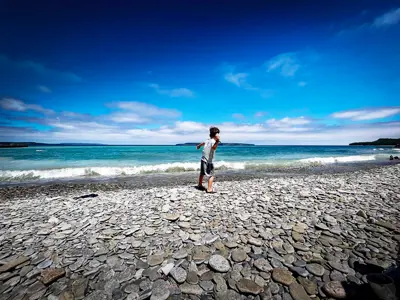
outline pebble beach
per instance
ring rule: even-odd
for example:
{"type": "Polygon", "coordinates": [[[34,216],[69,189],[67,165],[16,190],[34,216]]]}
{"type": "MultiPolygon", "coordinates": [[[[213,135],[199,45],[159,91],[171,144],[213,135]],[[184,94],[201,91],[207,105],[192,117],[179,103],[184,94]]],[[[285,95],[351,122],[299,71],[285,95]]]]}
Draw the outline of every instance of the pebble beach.
{"type": "Polygon", "coordinates": [[[218,181],[214,184],[218,194],[210,194],[194,189],[193,185],[181,185],[139,188],[101,189],[94,186],[58,191],[45,186],[37,189],[26,187],[0,188],[0,299],[46,299],[50,300],[63,299],[149,299],[153,300],[174,299],[269,299],[279,300],[342,299],[374,299],[368,283],[368,274],[396,268],[399,253],[400,231],[400,164],[344,173],[260,178],[237,181],[218,181]]]}

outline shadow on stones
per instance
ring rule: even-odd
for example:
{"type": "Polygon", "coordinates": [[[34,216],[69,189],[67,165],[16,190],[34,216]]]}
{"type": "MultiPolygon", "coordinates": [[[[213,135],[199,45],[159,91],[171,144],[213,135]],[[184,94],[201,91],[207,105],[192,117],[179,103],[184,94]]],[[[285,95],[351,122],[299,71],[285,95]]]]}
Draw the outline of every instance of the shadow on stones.
{"type": "Polygon", "coordinates": [[[396,291],[395,295],[387,291],[386,292],[384,297],[378,297],[374,291],[369,284],[365,283],[358,285],[354,283],[342,282],[342,284],[345,290],[347,295],[346,299],[363,300],[393,300],[400,299],[400,242],[397,246],[398,250],[397,251],[396,266],[385,270],[381,267],[375,265],[363,264],[356,262],[354,266],[355,271],[363,275],[379,274],[383,274],[390,277],[393,281],[396,291]]]}

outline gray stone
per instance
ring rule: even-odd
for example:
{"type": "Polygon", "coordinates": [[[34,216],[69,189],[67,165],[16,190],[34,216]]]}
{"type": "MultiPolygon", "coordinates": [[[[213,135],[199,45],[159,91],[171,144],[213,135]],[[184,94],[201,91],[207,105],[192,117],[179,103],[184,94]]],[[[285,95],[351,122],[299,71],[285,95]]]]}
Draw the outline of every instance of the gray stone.
{"type": "Polygon", "coordinates": [[[310,264],[308,264],[306,265],[306,269],[312,274],[319,277],[323,276],[324,272],[325,272],[325,268],[322,266],[318,264],[314,263],[310,264]]]}
{"type": "Polygon", "coordinates": [[[160,279],[155,281],[152,288],[152,292],[150,300],[166,300],[170,296],[170,292],[169,288],[170,286],[169,282],[160,279]]]}
{"type": "Polygon", "coordinates": [[[297,283],[292,283],[289,287],[290,294],[294,300],[311,300],[311,299],[307,294],[303,286],[297,283]]]}
{"type": "Polygon", "coordinates": [[[147,262],[150,266],[154,266],[159,265],[163,262],[164,258],[163,255],[150,255],[149,257],[148,255],[147,262]]]}
{"type": "Polygon", "coordinates": [[[309,295],[313,295],[317,294],[318,291],[317,286],[314,282],[306,278],[298,277],[300,278],[297,278],[298,281],[304,288],[309,295]]]}
{"type": "Polygon", "coordinates": [[[246,252],[241,249],[236,249],[232,251],[231,256],[232,260],[235,262],[241,262],[246,260],[247,258],[248,257],[246,252]]]}
{"type": "Polygon", "coordinates": [[[289,286],[293,281],[294,283],[294,279],[291,273],[291,272],[288,271],[284,269],[279,268],[275,268],[274,270],[273,268],[272,276],[273,280],[282,284],[287,285],[289,286]]]}
{"type": "Polygon", "coordinates": [[[302,277],[306,277],[310,274],[309,273],[305,268],[297,267],[290,267],[290,270],[298,275],[302,277]]]}
{"type": "Polygon", "coordinates": [[[220,255],[212,255],[209,260],[209,264],[211,268],[218,272],[228,272],[230,268],[230,267],[229,263],[227,259],[220,255]]]}
{"type": "Polygon", "coordinates": [[[346,298],[346,292],[341,282],[336,281],[333,281],[326,283],[323,287],[324,292],[329,296],[334,297],[332,298],[342,299],[346,298]]]}
{"type": "Polygon", "coordinates": [[[189,271],[187,274],[187,276],[186,281],[191,284],[196,284],[200,281],[199,280],[197,273],[193,271],[189,271]]]}
{"type": "Polygon", "coordinates": [[[209,280],[205,281],[200,281],[200,287],[204,289],[203,290],[207,292],[211,292],[214,288],[214,284],[210,281],[209,280]]]}
{"type": "Polygon", "coordinates": [[[262,290],[262,287],[256,284],[254,281],[242,278],[237,284],[237,287],[241,293],[254,295],[258,295],[262,290]]]}
{"type": "Polygon", "coordinates": [[[266,272],[270,272],[273,268],[268,261],[263,258],[259,258],[254,261],[254,265],[258,270],[266,272]]]}
{"type": "Polygon", "coordinates": [[[335,270],[333,270],[330,274],[330,279],[333,281],[346,281],[346,277],[341,273],[335,270]]]}
{"type": "Polygon", "coordinates": [[[180,267],[175,267],[177,268],[172,269],[170,273],[170,275],[174,278],[176,282],[181,283],[183,283],[185,281],[187,277],[187,273],[184,269],[180,267]]]}
{"type": "Polygon", "coordinates": [[[186,283],[184,283],[178,287],[180,288],[180,289],[183,294],[187,294],[201,296],[202,292],[203,294],[203,289],[199,286],[198,285],[194,285],[186,283]]]}

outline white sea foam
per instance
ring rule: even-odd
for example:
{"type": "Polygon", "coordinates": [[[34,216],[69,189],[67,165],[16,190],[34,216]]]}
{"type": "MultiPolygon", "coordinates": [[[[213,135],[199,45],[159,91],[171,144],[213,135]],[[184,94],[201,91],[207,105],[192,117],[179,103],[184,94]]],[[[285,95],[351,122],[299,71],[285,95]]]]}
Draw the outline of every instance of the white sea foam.
{"type": "MultiPolygon", "coordinates": [[[[43,169],[21,170],[4,170],[0,171],[0,182],[6,182],[23,181],[41,179],[62,179],[86,177],[99,176],[109,177],[122,176],[126,176],[151,173],[168,173],[179,172],[198,171],[200,168],[200,162],[178,162],[174,163],[170,163],[150,165],[117,167],[75,167],[63,168],[43,169]]],[[[373,161],[377,157],[373,155],[358,156],[324,157],[316,157],[290,161],[263,161],[241,162],[233,162],[219,161],[215,163],[215,168],[221,170],[258,170],[267,169],[272,166],[279,167],[294,166],[298,165],[302,166],[307,165],[340,163],[347,163],[365,161],[373,161]]]]}
{"type": "Polygon", "coordinates": [[[316,157],[303,159],[299,160],[300,162],[305,163],[319,163],[323,164],[342,163],[347,163],[365,161],[372,161],[377,159],[374,155],[353,155],[355,156],[350,156],[330,157],[316,157]]]}

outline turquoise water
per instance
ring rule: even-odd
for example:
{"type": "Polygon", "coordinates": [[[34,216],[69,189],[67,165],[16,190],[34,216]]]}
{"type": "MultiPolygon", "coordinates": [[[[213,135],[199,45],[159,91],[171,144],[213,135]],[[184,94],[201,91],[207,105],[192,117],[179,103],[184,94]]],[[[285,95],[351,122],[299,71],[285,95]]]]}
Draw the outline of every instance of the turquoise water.
{"type": "MultiPolygon", "coordinates": [[[[0,149],[0,181],[22,181],[36,179],[74,178],[86,176],[126,176],[143,173],[180,172],[198,170],[201,151],[191,146],[82,146],[52,147],[45,146],[41,147],[15,148],[0,149]]],[[[371,161],[380,161],[387,160],[390,155],[400,155],[400,153],[389,147],[359,146],[239,146],[232,147],[227,146],[222,146],[217,149],[215,164],[218,169],[253,169],[267,168],[271,166],[314,165],[371,161]]]]}

